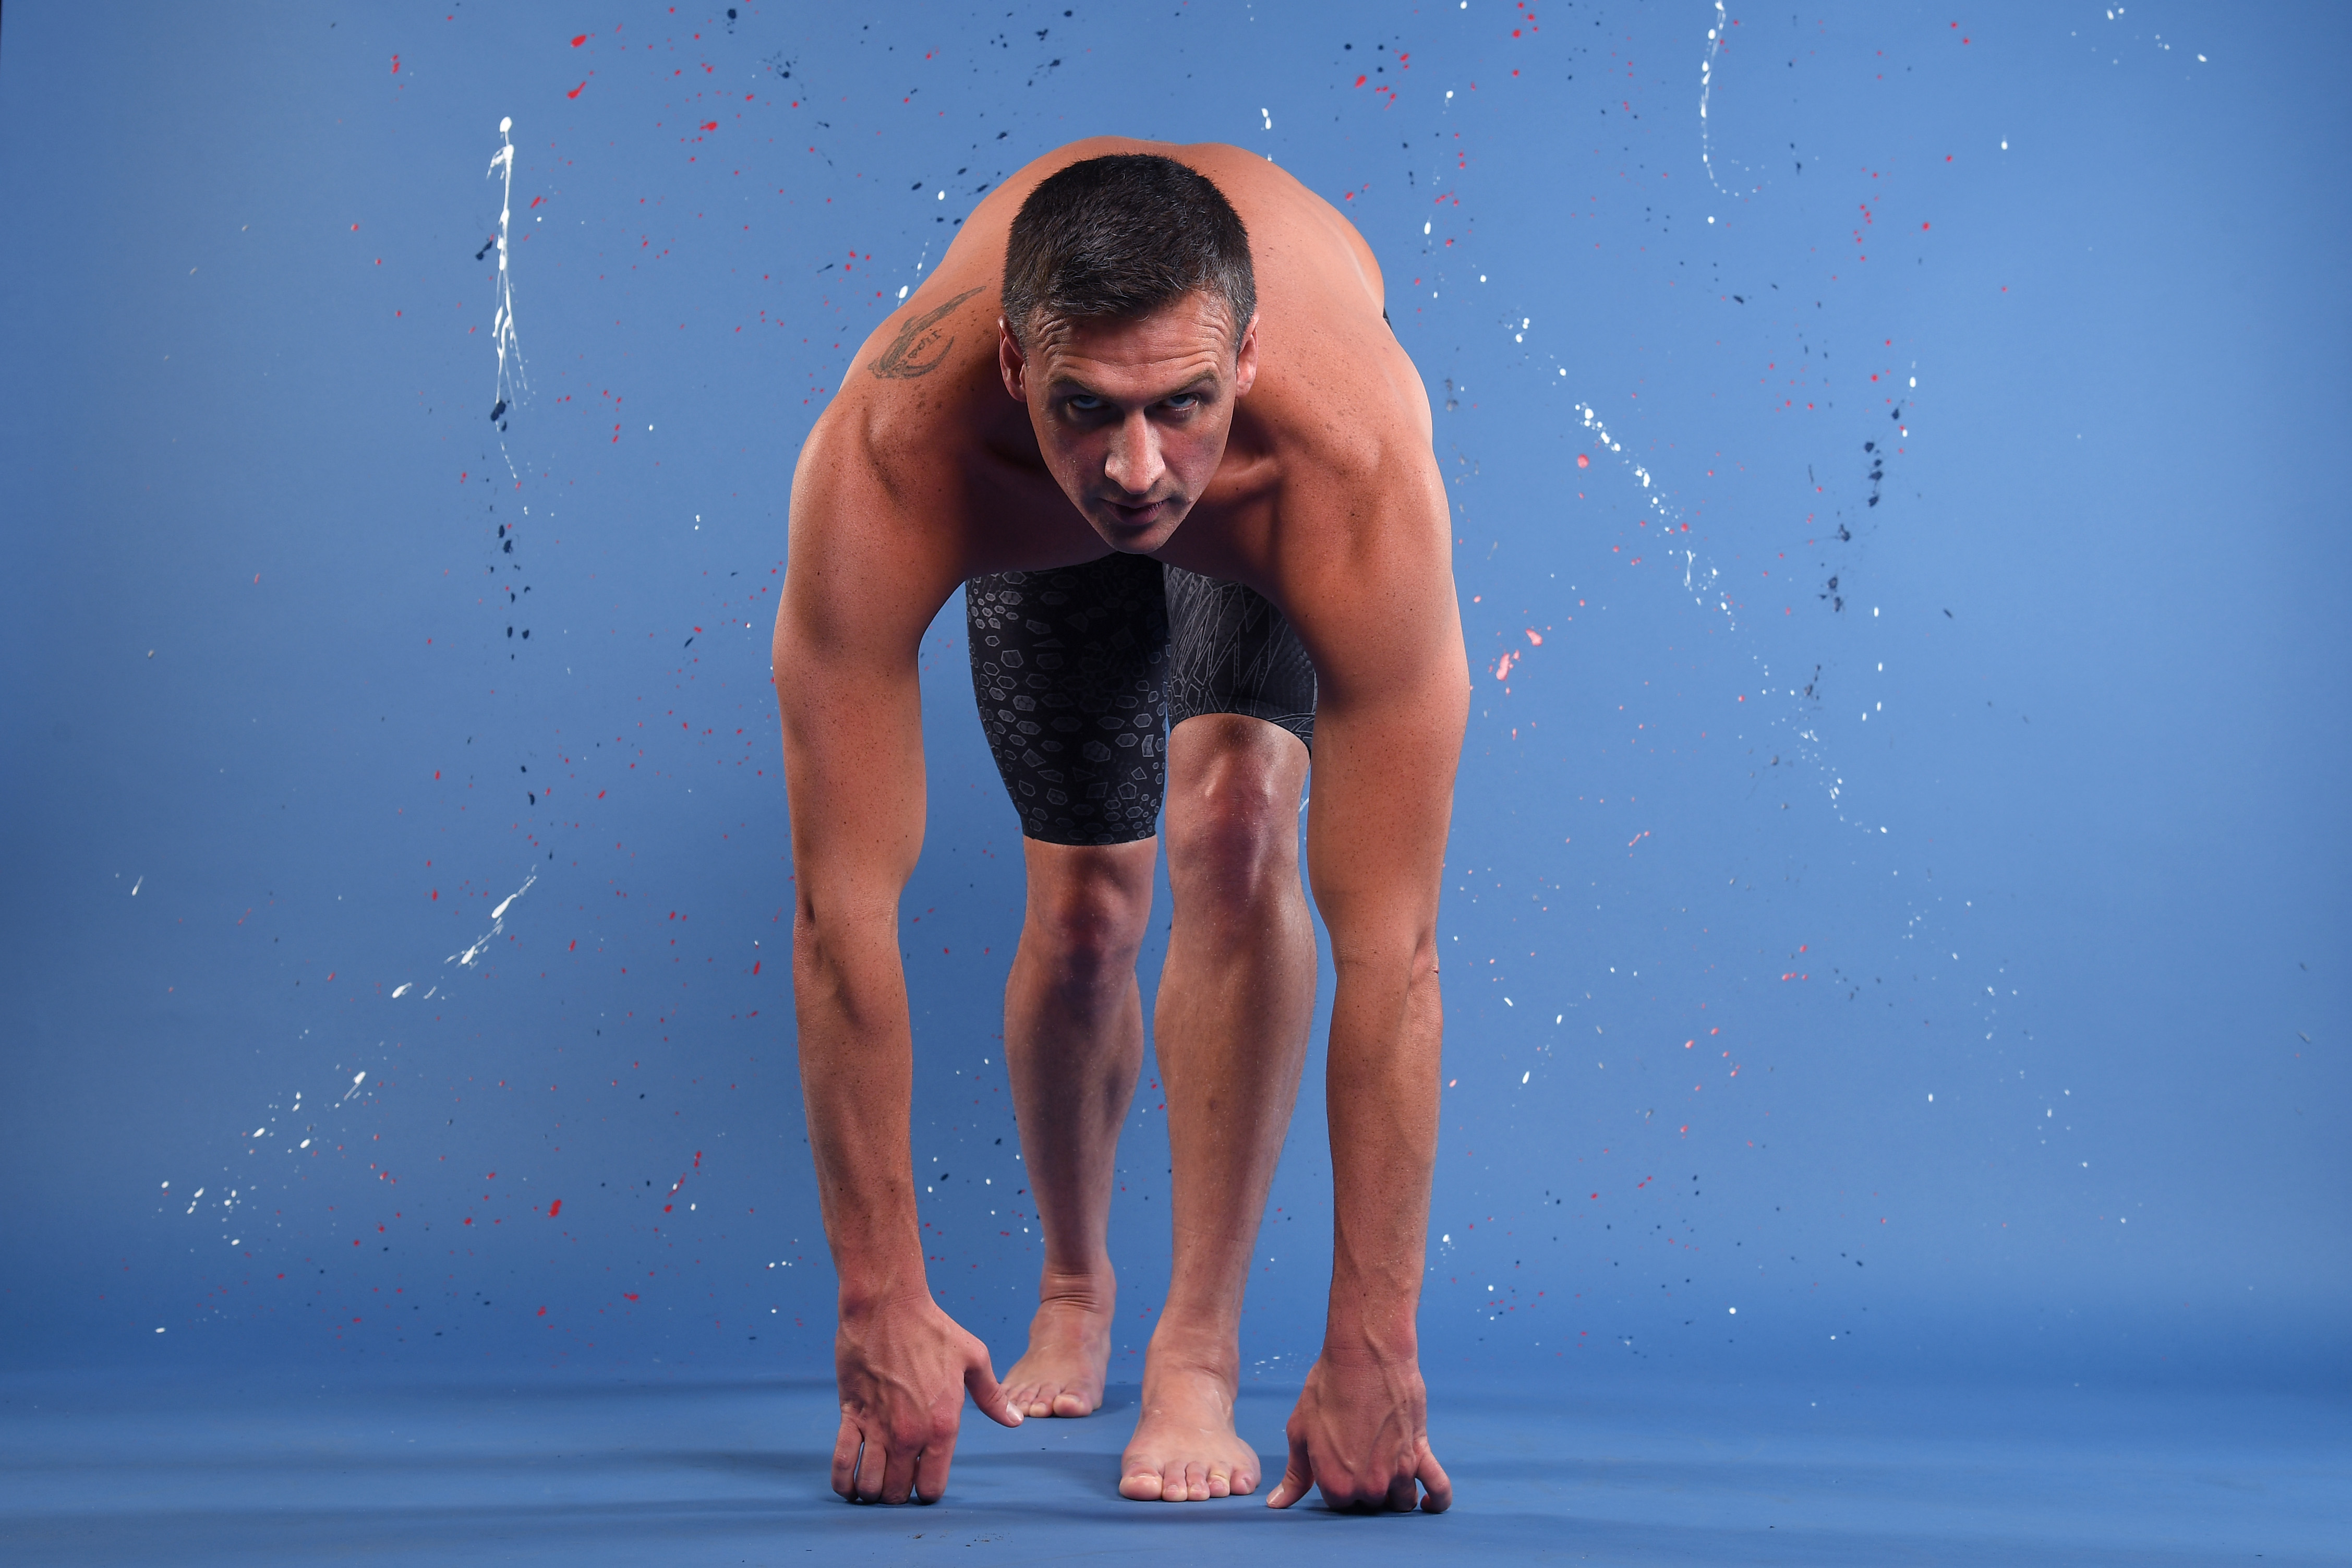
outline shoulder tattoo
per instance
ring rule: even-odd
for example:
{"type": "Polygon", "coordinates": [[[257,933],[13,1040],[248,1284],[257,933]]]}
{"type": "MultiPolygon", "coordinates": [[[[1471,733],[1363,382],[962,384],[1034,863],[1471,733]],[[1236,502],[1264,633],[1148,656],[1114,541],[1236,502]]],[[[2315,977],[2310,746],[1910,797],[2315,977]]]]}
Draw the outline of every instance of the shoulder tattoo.
{"type": "Polygon", "coordinates": [[[872,374],[879,379],[909,379],[927,375],[943,363],[956,340],[940,331],[940,323],[967,300],[983,290],[976,288],[963,292],[906,323],[890,344],[867,365],[872,374]]]}

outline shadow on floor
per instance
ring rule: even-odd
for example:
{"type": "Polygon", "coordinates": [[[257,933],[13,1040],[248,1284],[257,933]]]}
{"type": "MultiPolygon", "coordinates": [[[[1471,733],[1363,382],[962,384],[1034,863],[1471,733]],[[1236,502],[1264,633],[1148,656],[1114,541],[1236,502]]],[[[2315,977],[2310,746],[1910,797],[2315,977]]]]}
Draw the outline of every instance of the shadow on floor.
{"type": "MultiPolygon", "coordinates": [[[[630,1563],[915,1562],[950,1547],[958,1563],[1036,1561],[1378,1563],[1465,1560],[1654,1564],[2138,1564],[2344,1563],[2340,1522],[2352,1515],[2352,1445],[2343,1407],[2320,1402],[1960,1389],[1813,1392],[1780,1388],[1454,1389],[1436,1401],[1433,1426],[1458,1500],[1445,1517],[1342,1518],[1311,1502],[1276,1514],[1258,1496],[1186,1505],[1131,1503],[1116,1496],[1117,1457],[1131,1426],[1132,1386],[1097,1417],[1001,1429],[968,1412],[948,1500],[930,1508],[846,1505],[825,1484],[835,1412],[831,1386],[812,1380],[374,1382],[302,1386],[247,1374],[158,1388],[99,1378],[20,1378],[0,1383],[0,1532],[10,1563],[73,1564],[630,1563]]],[[[1288,1392],[1248,1390],[1241,1423],[1276,1476],[1288,1392]]]]}

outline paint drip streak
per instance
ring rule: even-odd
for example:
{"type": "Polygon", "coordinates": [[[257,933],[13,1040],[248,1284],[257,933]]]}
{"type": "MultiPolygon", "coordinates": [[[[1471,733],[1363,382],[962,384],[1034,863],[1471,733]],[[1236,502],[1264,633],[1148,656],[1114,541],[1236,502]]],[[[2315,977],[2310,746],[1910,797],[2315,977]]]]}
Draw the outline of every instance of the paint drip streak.
{"type": "MultiPolygon", "coordinates": [[[[497,357],[492,422],[504,433],[506,416],[518,405],[529,387],[516,334],[509,243],[514,147],[510,139],[511,117],[500,120],[501,148],[494,155],[486,176],[501,179],[501,204],[496,244],[498,263],[494,294],[495,303],[492,337],[497,357]]],[[[520,482],[502,439],[500,445],[512,478],[520,482]]]]}

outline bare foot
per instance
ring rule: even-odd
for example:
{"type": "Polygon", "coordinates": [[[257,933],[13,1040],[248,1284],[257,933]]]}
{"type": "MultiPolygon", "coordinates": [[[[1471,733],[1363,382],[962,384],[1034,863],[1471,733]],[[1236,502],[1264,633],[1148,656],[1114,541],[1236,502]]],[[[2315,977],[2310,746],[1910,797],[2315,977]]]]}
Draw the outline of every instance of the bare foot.
{"type": "Polygon", "coordinates": [[[1007,1372],[1001,1384],[1012,1406],[1027,1416],[1081,1417],[1091,1414],[1101,1405],[1110,1349],[1116,1284],[1107,1269],[1098,1277],[1049,1277],[1041,1286],[1041,1304],[1033,1320],[1027,1351],[1007,1372]]]}
{"type": "Polygon", "coordinates": [[[1250,1494],[1261,1480],[1259,1456],[1236,1436],[1233,1416],[1235,1376],[1160,1351],[1156,1344],[1148,1357],[1139,1423],[1122,1458],[1120,1494],[1129,1500],[1181,1502],[1250,1494]]]}

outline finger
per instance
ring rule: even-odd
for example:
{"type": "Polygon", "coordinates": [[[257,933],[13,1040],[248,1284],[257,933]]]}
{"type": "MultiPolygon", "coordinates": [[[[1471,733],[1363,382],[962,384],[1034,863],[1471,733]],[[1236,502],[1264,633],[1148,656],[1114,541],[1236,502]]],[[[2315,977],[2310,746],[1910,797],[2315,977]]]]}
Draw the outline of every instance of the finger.
{"type": "Polygon", "coordinates": [[[1417,1506],[1418,1491],[1414,1472],[1408,1470],[1393,1475],[1380,1500],[1380,1507],[1391,1511],[1411,1511],[1417,1506]]]}
{"type": "Polygon", "coordinates": [[[918,1456],[916,1465],[915,1497],[918,1501],[926,1504],[937,1503],[943,1496],[947,1489],[952,1461],[955,1435],[950,1432],[942,1436],[935,1436],[918,1456]]]}
{"type": "Polygon", "coordinates": [[[1423,1510],[1434,1513],[1445,1511],[1451,1505],[1452,1496],[1450,1479],[1423,1438],[1421,1447],[1421,1463],[1416,1475],[1425,1492],[1420,1506],[1423,1510]]]}
{"type": "Polygon", "coordinates": [[[831,1466],[831,1485],[835,1493],[848,1499],[853,1496],[856,1471],[862,1448],[860,1431],[851,1418],[845,1415],[838,1435],[831,1466]]]}
{"type": "Polygon", "coordinates": [[[860,1502],[872,1502],[877,1500],[882,1486],[887,1450],[883,1442],[878,1438],[862,1443],[852,1483],[851,1500],[860,1502]]]}
{"type": "Polygon", "coordinates": [[[1306,1495],[1314,1484],[1312,1463],[1303,1432],[1295,1426],[1288,1436],[1288,1458],[1285,1474],[1267,1500],[1267,1507],[1275,1509],[1286,1509],[1306,1495]]]}
{"type": "Polygon", "coordinates": [[[1020,1426],[1024,1419],[1023,1412],[1015,1406],[995,1378],[983,1349],[969,1365],[963,1381],[974,1403],[984,1415],[1005,1427],[1020,1426]]]}
{"type": "Polygon", "coordinates": [[[892,1447],[882,1476],[878,1500],[887,1504],[904,1504],[911,1493],[919,1448],[912,1445],[892,1447]]]}

